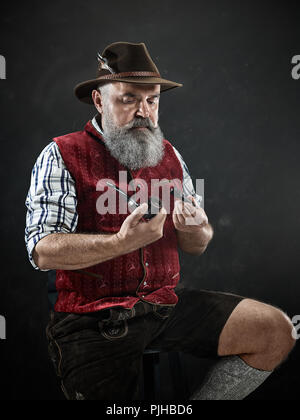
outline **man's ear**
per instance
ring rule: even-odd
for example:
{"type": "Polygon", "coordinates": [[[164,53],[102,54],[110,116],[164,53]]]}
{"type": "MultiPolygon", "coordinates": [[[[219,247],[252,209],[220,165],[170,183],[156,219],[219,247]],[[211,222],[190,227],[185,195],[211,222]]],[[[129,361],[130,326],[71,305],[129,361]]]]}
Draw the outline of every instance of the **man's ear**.
{"type": "Polygon", "coordinates": [[[95,106],[97,110],[101,115],[102,112],[102,98],[100,92],[98,90],[94,89],[92,92],[92,98],[95,106]]]}

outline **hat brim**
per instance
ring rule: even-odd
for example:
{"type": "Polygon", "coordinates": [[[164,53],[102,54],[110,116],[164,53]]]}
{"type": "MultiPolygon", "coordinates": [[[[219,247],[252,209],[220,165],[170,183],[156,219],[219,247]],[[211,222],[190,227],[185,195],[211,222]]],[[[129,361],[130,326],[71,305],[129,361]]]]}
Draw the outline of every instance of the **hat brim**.
{"type": "Polygon", "coordinates": [[[157,84],[161,85],[161,92],[169,90],[177,87],[181,87],[184,85],[164,79],[155,77],[129,77],[127,78],[120,78],[112,80],[94,79],[83,82],[76,85],[74,89],[74,92],[77,98],[82,102],[89,104],[93,104],[92,95],[92,90],[96,89],[99,85],[114,82],[122,82],[138,84],[157,84]]]}

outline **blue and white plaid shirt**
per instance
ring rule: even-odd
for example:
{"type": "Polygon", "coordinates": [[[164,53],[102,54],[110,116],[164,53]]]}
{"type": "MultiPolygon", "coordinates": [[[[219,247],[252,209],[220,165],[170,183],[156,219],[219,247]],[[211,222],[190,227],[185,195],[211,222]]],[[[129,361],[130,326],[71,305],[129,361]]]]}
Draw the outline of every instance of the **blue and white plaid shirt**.
{"type": "MultiPolygon", "coordinates": [[[[31,176],[31,183],[25,203],[27,209],[25,235],[25,241],[30,262],[37,271],[39,269],[34,262],[32,255],[35,246],[39,240],[48,235],[54,233],[75,233],[78,220],[78,215],[76,210],[77,202],[76,189],[75,182],[66,167],[62,158],[58,147],[56,143],[52,141],[43,150],[39,156],[33,168],[31,176]]],[[[202,198],[195,193],[194,186],[187,167],[181,155],[173,146],[175,152],[182,166],[183,172],[183,189],[185,194],[194,196],[200,207],[202,198]]],[[[99,133],[103,134],[94,116],[92,123],[99,133]]]]}

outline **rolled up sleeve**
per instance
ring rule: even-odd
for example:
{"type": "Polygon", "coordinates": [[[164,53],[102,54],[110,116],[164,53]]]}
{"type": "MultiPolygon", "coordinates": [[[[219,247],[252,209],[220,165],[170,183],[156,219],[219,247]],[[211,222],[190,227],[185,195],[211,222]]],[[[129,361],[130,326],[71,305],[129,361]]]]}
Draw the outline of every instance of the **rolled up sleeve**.
{"type": "Polygon", "coordinates": [[[71,233],[75,231],[77,225],[78,217],[76,209],[77,202],[75,182],[66,167],[60,154],[56,143],[52,142],[46,146],[38,158],[32,170],[30,186],[25,202],[27,210],[26,218],[25,239],[29,260],[32,265],[36,270],[40,270],[33,260],[33,252],[36,245],[41,239],[50,234],[55,233],[71,233]]]}

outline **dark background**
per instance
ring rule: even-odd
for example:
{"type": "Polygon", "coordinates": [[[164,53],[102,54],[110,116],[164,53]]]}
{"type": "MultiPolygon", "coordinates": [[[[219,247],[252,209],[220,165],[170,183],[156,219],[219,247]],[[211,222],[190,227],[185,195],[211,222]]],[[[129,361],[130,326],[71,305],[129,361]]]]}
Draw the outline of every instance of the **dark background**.
{"type": "MultiPolygon", "coordinates": [[[[294,2],[250,1],[123,1],[106,2],[88,1],[22,2],[16,7],[11,3],[1,4],[0,52],[7,60],[7,80],[0,80],[1,202],[0,212],[1,248],[0,313],[7,319],[7,341],[0,341],[1,399],[61,399],[62,395],[48,359],[44,331],[48,319],[47,278],[45,273],[34,271],[27,258],[24,242],[25,199],[29,186],[31,170],[38,155],[53,137],[81,129],[87,120],[95,114],[93,107],[80,103],[73,95],[73,86],[80,81],[93,78],[96,73],[96,53],[114,41],[145,42],[163,77],[183,83],[185,87],[162,94],[160,124],[166,136],[182,154],[190,169],[192,178],[205,178],[205,209],[215,230],[215,237],[205,254],[199,258],[181,254],[183,284],[198,288],[235,292],[279,306],[292,317],[300,313],[299,254],[299,133],[300,81],[291,79],[292,57],[300,53],[299,7],[294,2]]],[[[299,345],[284,365],[248,399],[297,400],[300,383],[299,374],[299,345]]],[[[208,366],[207,362],[184,356],[191,387],[208,366]]]]}

